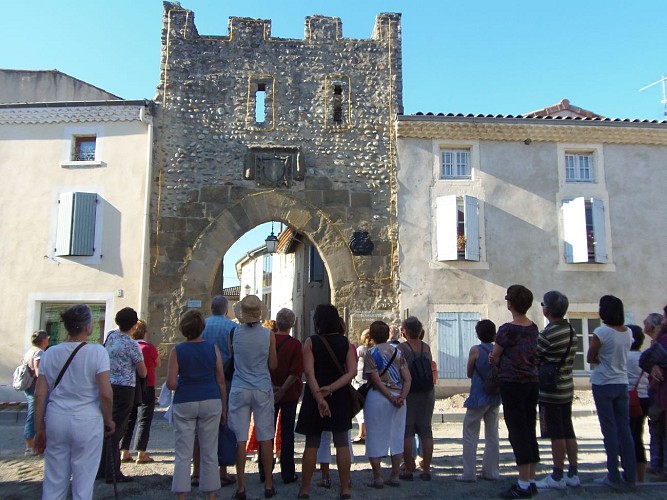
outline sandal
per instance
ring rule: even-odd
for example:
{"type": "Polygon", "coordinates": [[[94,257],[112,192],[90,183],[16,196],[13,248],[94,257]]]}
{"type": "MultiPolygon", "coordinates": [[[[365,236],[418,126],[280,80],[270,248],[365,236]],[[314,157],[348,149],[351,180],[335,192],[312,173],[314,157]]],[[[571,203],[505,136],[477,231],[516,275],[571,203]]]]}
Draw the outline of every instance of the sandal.
{"type": "Polygon", "coordinates": [[[264,497],[267,498],[271,498],[277,494],[277,491],[275,487],[273,486],[269,489],[265,489],[264,492],[264,497]]]}
{"type": "Polygon", "coordinates": [[[411,472],[404,471],[400,473],[399,474],[399,478],[400,480],[409,481],[413,481],[413,473],[411,472]]]}
{"type": "Polygon", "coordinates": [[[367,486],[372,488],[379,489],[383,489],[385,484],[384,481],[380,480],[373,480],[373,481],[367,484],[367,486]]]}
{"type": "Polygon", "coordinates": [[[323,487],[327,489],[331,489],[331,479],[329,478],[322,478],[317,482],[317,486],[319,487],[323,487]]]}
{"type": "Polygon", "coordinates": [[[149,456],[146,456],[146,457],[142,459],[138,458],[136,460],[136,464],[141,464],[152,463],[156,461],[151,457],[149,456]]]}

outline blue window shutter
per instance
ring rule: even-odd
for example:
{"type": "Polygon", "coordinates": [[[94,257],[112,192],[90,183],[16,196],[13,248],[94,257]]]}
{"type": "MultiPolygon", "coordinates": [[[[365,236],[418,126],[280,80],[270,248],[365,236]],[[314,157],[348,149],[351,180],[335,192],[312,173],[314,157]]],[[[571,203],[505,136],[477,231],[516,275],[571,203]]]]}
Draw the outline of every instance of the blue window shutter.
{"type": "Polygon", "coordinates": [[[595,246],[595,262],[600,263],[607,263],[608,261],[606,242],[605,220],[604,211],[604,204],[602,200],[596,199],[592,199],[592,215],[595,246]]]}
{"type": "Polygon", "coordinates": [[[86,193],[71,192],[59,194],[58,218],[56,240],[56,256],[94,256],[95,221],[96,215],[97,193],[86,193]]]}
{"type": "Polygon", "coordinates": [[[458,357],[459,353],[458,337],[459,327],[459,315],[456,313],[438,313],[436,319],[438,343],[438,378],[452,379],[456,378],[458,357]]]}
{"type": "Polygon", "coordinates": [[[464,214],[465,228],[464,226],[466,240],[465,253],[465,259],[472,261],[479,261],[480,259],[479,215],[479,204],[478,199],[472,196],[464,195],[464,214]]]}
{"type": "Polygon", "coordinates": [[[471,346],[477,344],[475,326],[480,318],[478,313],[468,312],[464,313],[438,313],[436,318],[438,342],[438,378],[453,379],[467,379],[467,366],[468,352],[471,346]]]}

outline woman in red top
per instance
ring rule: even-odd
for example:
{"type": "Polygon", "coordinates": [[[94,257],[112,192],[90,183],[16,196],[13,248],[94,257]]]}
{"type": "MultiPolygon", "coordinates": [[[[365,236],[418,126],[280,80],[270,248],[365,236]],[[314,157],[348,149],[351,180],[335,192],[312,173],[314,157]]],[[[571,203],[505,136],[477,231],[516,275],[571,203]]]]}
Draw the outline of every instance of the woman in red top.
{"type": "Polygon", "coordinates": [[[129,451],[135,425],[139,421],[136,449],[138,451],[137,464],[153,462],[155,460],[146,452],[155,406],[155,385],[156,379],[155,368],[159,368],[161,364],[158,352],[154,345],[146,341],[147,331],[147,325],[145,321],[139,319],[132,332],[132,337],[138,342],[142,352],[147,371],[147,386],[144,400],[141,405],[134,407],[129,418],[126,432],[121,445],[121,462],[131,462],[132,458],[129,451]]]}

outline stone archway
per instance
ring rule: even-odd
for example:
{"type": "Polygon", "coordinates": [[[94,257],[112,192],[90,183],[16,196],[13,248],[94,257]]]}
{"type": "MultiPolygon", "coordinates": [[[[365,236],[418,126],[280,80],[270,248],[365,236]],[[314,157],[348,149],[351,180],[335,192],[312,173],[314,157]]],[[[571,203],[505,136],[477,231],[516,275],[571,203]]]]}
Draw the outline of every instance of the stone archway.
{"type": "Polygon", "coordinates": [[[273,220],[285,223],[297,231],[306,235],[316,246],[324,262],[331,281],[332,302],[337,303],[336,291],[345,289],[349,284],[357,280],[352,261],[353,257],[340,231],[333,222],[329,220],[323,212],[307,205],[302,201],[274,191],[249,195],[224,211],[202,232],[194,243],[189,261],[185,263],[182,281],[185,294],[192,298],[204,293],[208,301],[216,271],[224,254],[238,238],[259,224],[273,220]]]}
{"type": "MultiPolygon", "coordinates": [[[[377,311],[379,303],[393,296],[393,280],[379,282],[366,272],[363,276],[359,273],[367,270],[374,257],[353,255],[348,244],[349,228],[331,219],[330,215],[314,205],[283,192],[273,190],[249,193],[238,201],[227,206],[197,234],[187,231],[187,225],[180,230],[169,233],[171,239],[193,241],[183,249],[183,259],[176,270],[173,262],[158,264],[151,282],[150,314],[152,324],[161,324],[162,342],[165,347],[180,339],[176,329],[180,316],[188,307],[189,302],[200,303],[203,310],[208,312],[217,270],[224,255],[237,239],[256,226],[272,220],[282,222],[308,237],[318,250],[329,275],[332,301],[346,318],[360,311],[377,311]]],[[[392,306],[379,308],[386,310],[378,316],[391,317],[396,312],[392,306]]]]}

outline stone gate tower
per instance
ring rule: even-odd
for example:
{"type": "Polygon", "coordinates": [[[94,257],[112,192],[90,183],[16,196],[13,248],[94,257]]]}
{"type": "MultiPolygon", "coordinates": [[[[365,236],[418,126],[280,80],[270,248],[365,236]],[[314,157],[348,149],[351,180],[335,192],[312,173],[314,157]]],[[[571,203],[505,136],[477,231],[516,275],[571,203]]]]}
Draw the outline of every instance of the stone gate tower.
{"type": "Polygon", "coordinates": [[[304,39],[273,38],[270,19],[229,18],[229,36],[201,36],[196,29],[194,14],[175,2],[164,2],[161,74],[157,97],[155,168],[151,237],[153,253],[149,309],[151,324],[162,327],[162,342],[177,340],[177,322],[189,300],[200,300],[205,308],[210,302],[214,280],[225,252],[238,238],[258,224],[273,220],[281,221],[308,237],[318,249],[329,274],[333,300],[356,335],[355,324],[376,317],[390,320],[397,317],[397,251],[394,119],[402,110],[402,71],[400,13],[378,14],[370,39],[344,39],[340,18],[316,16],[306,17],[304,39]]]}

